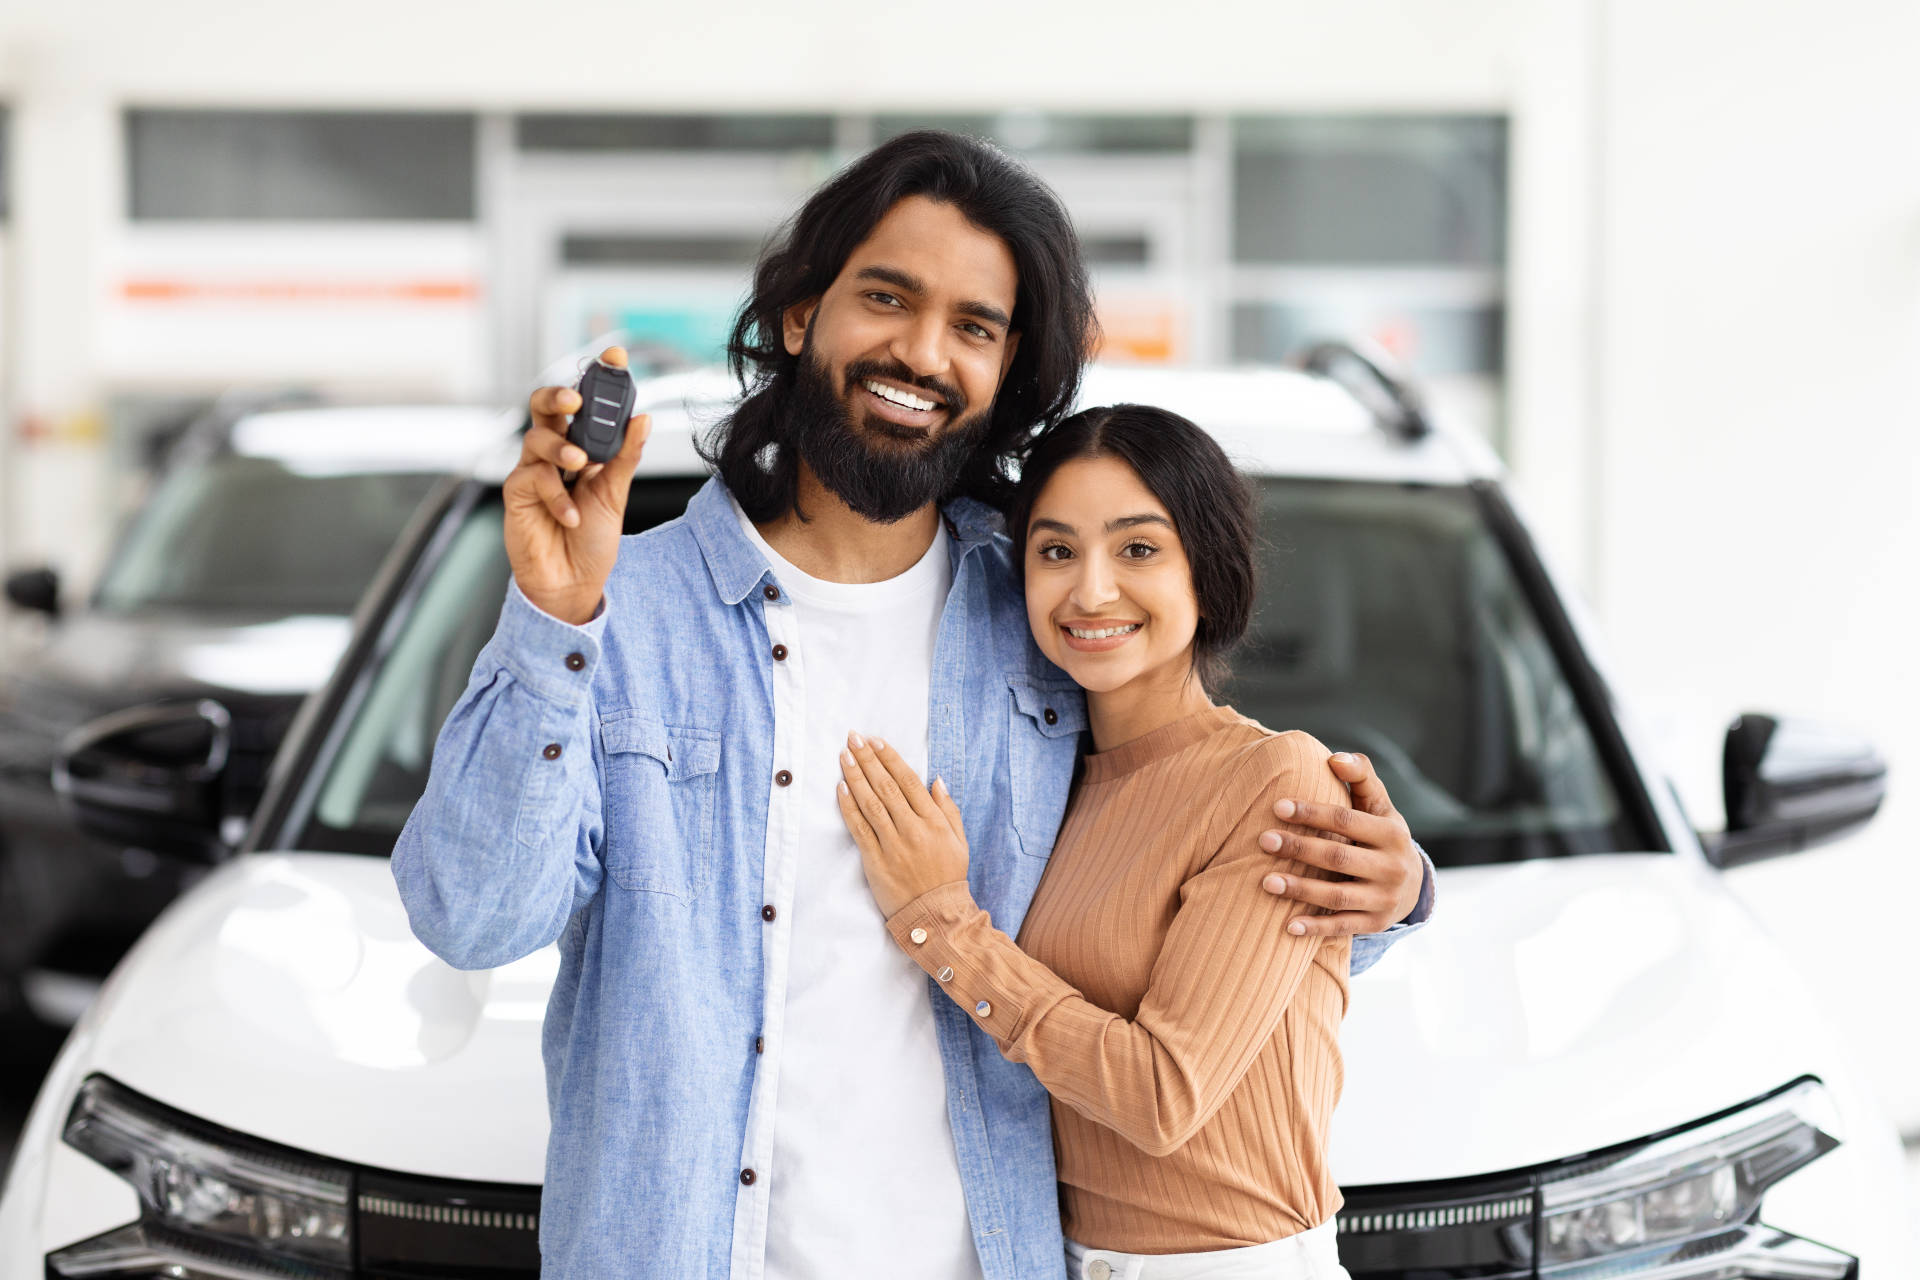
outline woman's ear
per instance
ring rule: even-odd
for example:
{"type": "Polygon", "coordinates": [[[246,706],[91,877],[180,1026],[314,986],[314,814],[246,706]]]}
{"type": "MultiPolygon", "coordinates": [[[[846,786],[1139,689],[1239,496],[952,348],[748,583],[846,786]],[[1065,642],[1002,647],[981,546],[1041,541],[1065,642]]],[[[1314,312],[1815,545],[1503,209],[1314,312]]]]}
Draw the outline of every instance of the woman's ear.
{"type": "Polygon", "coordinates": [[[820,298],[814,297],[795,304],[783,311],[783,344],[789,355],[798,356],[804,348],[806,334],[820,302],[820,298]]]}

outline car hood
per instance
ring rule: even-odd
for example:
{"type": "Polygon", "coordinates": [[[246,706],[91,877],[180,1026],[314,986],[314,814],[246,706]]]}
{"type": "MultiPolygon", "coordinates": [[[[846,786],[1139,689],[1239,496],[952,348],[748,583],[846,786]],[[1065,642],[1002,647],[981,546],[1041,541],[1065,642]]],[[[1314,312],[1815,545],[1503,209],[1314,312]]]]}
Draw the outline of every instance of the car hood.
{"type": "Polygon", "coordinates": [[[351,620],[339,615],[238,614],[213,617],[179,610],[118,614],[88,610],[64,617],[51,628],[44,643],[16,656],[10,668],[26,687],[38,689],[43,700],[64,689],[76,704],[103,700],[117,707],[166,696],[226,690],[255,695],[304,694],[324,683],[350,638],[351,620]]]}
{"type": "Polygon", "coordinates": [[[1761,1095],[1801,1075],[1836,1072],[1810,994],[1773,943],[1704,866],[1676,854],[1557,858],[1440,873],[1434,921],[1354,981],[1342,1039],[1346,1084],[1333,1127],[1334,1173],[1345,1187],[1441,1179],[1542,1164],[1679,1126],[1761,1095]]]}
{"type": "Polygon", "coordinates": [[[90,1065],[142,1093],[225,1126],[333,1158],[421,1174],[514,1183],[541,1182],[547,1127],[540,1034],[546,999],[557,971],[557,948],[492,971],[458,972],[432,956],[412,935],[385,859],[331,853],[242,856],[217,870],[165,913],[111,977],[77,1034],[90,1036],[90,1065]]]}
{"type": "MultiPolygon", "coordinates": [[[[1347,1082],[1334,1127],[1334,1173],[1347,1186],[1452,1178],[1549,1162],[1690,1122],[1827,1066],[1817,1058],[1810,1000],[1779,954],[1706,870],[1674,855],[1621,855],[1447,871],[1440,876],[1436,920],[1355,981],[1343,1038],[1347,1082]]],[[[328,854],[259,854],[229,862],[172,907],[113,976],[81,1030],[92,1066],[157,1099],[238,1130],[336,1158],[430,1175],[523,1183],[541,1180],[547,1120],[540,1051],[540,1022],[559,956],[553,947],[493,972],[455,972],[413,939],[385,860],[328,854]]]]}

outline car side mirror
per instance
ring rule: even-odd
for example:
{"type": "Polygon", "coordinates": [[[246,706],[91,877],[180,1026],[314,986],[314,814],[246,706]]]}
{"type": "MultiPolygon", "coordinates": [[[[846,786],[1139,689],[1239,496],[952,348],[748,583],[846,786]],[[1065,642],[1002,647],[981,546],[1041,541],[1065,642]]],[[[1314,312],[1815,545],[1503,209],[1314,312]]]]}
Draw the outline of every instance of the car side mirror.
{"type": "Polygon", "coordinates": [[[1724,868],[1800,850],[1833,840],[1866,823],[1876,814],[1886,794],[1886,763],[1871,744],[1845,731],[1819,724],[1750,713],[1738,717],[1727,731],[1724,753],[1725,832],[1704,838],[1710,861],[1724,868]]]}
{"type": "Polygon", "coordinates": [[[8,599],[19,607],[55,616],[59,613],[58,598],[59,578],[56,570],[46,567],[12,571],[5,580],[5,592],[8,599]]]}
{"type": "Polygon", "coordinates": [[[218,702],[206,699],[190,703],[140,706],[96,719],[75,729],[61,743],[53,762],[53,787],[81,828],[119,843],[202,862],[219,862],[229,850],[221,835],[225,772],[232,746],[231,714],[218,702]]]}

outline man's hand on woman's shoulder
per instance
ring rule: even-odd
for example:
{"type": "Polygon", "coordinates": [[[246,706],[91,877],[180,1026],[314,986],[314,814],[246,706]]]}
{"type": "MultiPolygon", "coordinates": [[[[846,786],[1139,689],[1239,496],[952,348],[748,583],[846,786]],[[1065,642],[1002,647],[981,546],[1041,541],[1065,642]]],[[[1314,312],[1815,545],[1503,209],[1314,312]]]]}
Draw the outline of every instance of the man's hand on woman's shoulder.
{"type": "Polygon", "coordinates": [[[1275,818],[1314,834],[1269,829],[1258,838],[1263,850],[1333,873],[1336,879],[1270,874],[1263,883],[1270,893],[1327,909],[1330,914],[1300,915],[1289,924],[1292,932],[1328,935],[1363,935],[1383,932],[1415,910],[1424,881],[1424,862],[1404,819],[1394,807],[1368,758],[1358,753],[1333,754],[1328,766],[1350,790],[1353,808],[1285,799],[1274,804],[1275,818]]]}

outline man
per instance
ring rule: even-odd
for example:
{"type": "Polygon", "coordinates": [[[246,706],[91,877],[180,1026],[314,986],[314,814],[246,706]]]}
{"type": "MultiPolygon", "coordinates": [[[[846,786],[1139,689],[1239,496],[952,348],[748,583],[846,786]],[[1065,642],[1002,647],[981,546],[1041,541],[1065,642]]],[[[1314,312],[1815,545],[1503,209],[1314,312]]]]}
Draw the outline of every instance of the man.
{"type": "MultiPolygon", "coordinates": [[[[541,1240],[549,1275],[1014,1278],[1060,1273],[1062,1258],[1046,1094],[891,946],[833,799],[847,731],[879,733],[960,798],[972,844],[971,887],[1002,930],[1017,933],[1063,814],[1086,713],[1077,688],[1032,645],[1007,546],[986,503],[1005,493],[1008,449],[1070,408],[1093,324],[1088,280],[1069,221],[1045,185],[989,145],[928,131],[885,143],[817,191],[760,264],[731,349],[748,394],[708,444],[718,472],[677,521],[622,542],[621,512],[646,429],[636,418],[619,458],[565,486],[560,472],[586,460],[563,439],[572,390],[536,391],[521,463],[506,484],[506,541],[515,577],[497,629],[438,739],[429,784],[394,851],[393,869],[417,936],[454,966],[495,967],[559,939],[562,956],[543,1044],[552,1118],[541,1240]]],[[[1340,911],[1307,922],[1325,931],[1374,932],[1429,904],[1425,863],[1368,767],[1347,770],[1364,812],[1293,812],[1293,822],[1343,830],[1353,844],[1288,837],[1287,854],[1354,877],[1271,886],[1340,911]]],[[[1386,939],[1359,937],[1354,969],[1377,959],[1386,939]]]]}

